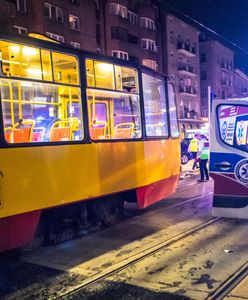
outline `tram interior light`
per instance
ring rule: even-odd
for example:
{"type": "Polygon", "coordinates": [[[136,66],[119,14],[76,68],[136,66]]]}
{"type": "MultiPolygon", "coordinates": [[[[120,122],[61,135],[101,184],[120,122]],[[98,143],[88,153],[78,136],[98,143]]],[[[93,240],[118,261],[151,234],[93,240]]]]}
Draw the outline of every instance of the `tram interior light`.
{"type": "Polygon", "coordinates": [[[100,63],[96,65],[98,66],[97,67],[101,70],[99,71],[105,72],[109,72],[107,73],[112,72],[113,72],[113,65],[105,63],[100,63]]]}
{"type": "Polygon", "coordinates": [[[9,46],[9,49],[12,51],[10,52],[17,53],[20,51],[20,46],[15,45],[13,46],[9,46]]]}
{"type": "Polygon", "coordinates": [[[29,56],[36,55],[37,54],[37,50],[33,48],[29,47],[23,47],[22,52],[23,54],[29,56]]]}
{"type": "Polygon", "coordinates": [[[34,68],[29,68],[28,70],[27,68],[27,73],[32,76],[37,76],[35,77],[40,76],[41,78],[41,74],[42,74],[40,69],[34,68]]]}

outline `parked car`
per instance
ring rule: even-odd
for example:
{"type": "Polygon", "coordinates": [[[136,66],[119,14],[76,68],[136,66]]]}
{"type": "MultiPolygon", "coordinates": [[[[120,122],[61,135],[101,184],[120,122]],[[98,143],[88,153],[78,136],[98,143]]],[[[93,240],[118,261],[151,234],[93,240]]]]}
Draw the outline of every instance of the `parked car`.
{"type": "Polygon", "coordinates": [[[181,140],[181,164],[187,164],[189,160],[193,159],[192,153],[190,152],[188,152],[189,145],[191,140],[191,138],[188,138],[181,140]]]}

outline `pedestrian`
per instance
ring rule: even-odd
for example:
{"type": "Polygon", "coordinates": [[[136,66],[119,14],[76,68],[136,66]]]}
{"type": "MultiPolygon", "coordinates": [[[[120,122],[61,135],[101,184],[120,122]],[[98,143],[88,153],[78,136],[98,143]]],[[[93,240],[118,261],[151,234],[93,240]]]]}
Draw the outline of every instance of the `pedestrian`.
{"type": "Polygon", "coordinates": [[[199,135],[197,134],[195,134],[193,139],[191,139],[188,150],[188,152],[191,152],[192,154],[192,158],[193,156],[194,161],[192,169],[193,171],[196,167],[197,169],[199,168],[198,163],[197,155],[199,148],[199,135]]]}
{"type": "Polygon", "coordinates": [[[205,135],[204,134],[200,134],[199,148],[198,155],[200,171],[200,180],[199,178],[198,182],[204,182],[204,178],[207,180],[209,180],[209,175],[207,165],[209,157],[209,142],[205,135]]]}

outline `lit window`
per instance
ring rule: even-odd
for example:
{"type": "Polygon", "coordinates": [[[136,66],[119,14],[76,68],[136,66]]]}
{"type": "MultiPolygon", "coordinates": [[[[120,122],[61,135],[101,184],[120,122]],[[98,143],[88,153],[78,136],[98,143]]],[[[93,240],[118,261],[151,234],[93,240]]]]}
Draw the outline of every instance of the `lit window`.
{"type": "Polygon", "coordinates": [[[113,139],[136,139],[141,137],[140,99],[139,97],[138,78],[137,70],[134,68],[123,67],[104,62],[87,59],[86,61],[87,79],[87,91],[88,113],[90,136],[92,140],[113,139]]]}
{"type": "Polygon", "coordinates": [[[141,27],[144,28],[149,29],[154,31],[155,30],[156,30],[155,22],[154,21],[150,19],[145,17],[141,17],[141,27]]]}
{"type": "Polygon", "coordinates": [[[63,22],[64,18],[63,20],[63,12],[62,8],[55,6],[49,3],[45,2],[44,4],[45,12],[45,16],[50,19],[54,19],[60,22],[63,22]]]}
{"type": "Polygon", "coordinates": [[[112,56],[115,57],[125,60],[128,60],[129,58],[129,56],[127,52],[117,50],[113,50],[112,52],[112,56]]]}
{"type": "Polygon", "coordinates": [[[59,35],[48,32],[46,32],[46,35],[52,39],[56,40],[60,42],[64,43],[64,37],[59,35]]]}
{"type": "Polygon", "coordinates": [[[70,44],[72,47],[77,48],[81,48],[81,44],[80,43],[71,41],[70,44]]]}
{"type": "Polygon", "coordinates": [[[69,20],[70,28],[74,30],[78,30],[79,32],[80,28],[80,24],[79,17],[75,16],[70,14],[69,16],[69,20]]]}
{"type": "Polygon", "coordinates": [[[27,5],[26,0],[16,0],[17,10],[18,12],[23,13],[27,13],[27,5]]]}
{"type": "Polygon", "coordinates": [[[146,134],[151,137],[156,136],[168,136],[168,130],[167,107],[166,103],[165,82],[165,78],[158,78],[144,73],[142,74],[143,90],[144,100],[145,114],[146,134]]]}
{"type": "Polygon", "coordinates": [[[119,17],[127,19],[128,15],[127,17],[127,7],[124,6],[116,3],[110,3],[110,14],[112,15],[121,16],[119,17]]]}
{"type": "Polygon", "coordinates": [[[156,71],[157,69],[157,62],[152,60],[147,59],[143,59],[142,63],[143,65],[148,67],[156,71]]]}
{"type": "Polygon", "coordinates": [[[25,28],[20,26],[14,25],[13,27],[18,33],[18,34],[22,35],[20,34],[27,34],[28,31],[27,28],[25,28]]]}
{"type": "Polygon", "coordinates": [[[142,37],[141,42],[142,49],[144,49],[156,52],[158,51],[158,48],[155,41],[150,39],[143,38],[142,37]]]}

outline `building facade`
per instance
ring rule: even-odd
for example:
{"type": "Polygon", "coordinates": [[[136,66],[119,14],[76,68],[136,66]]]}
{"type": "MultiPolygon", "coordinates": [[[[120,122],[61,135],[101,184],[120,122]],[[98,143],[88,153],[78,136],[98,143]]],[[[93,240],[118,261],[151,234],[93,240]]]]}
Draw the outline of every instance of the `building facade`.
{"type": "Polygon", "coordinates": [[[208,38],[205,34],[201,34],[200,39],[200,68],[201,72],[200,76],[201,82],[201,93],[202,115],[204,117],[208,117],[208,108],[209,97],[221,99],[225,99],[233,97],[234,93],[234,52],[230,49],[225,46],[218,41],[208,38]]]}
{"type": "Polygon", "coordinates": [[[198,30],[170,14],[165,14],[165,24],[164,37],[166,53],[164,69],[175,85],[178,112],[181,131],[183,133],[188,129],[193,129],[200,128],[201,124],[200,88],[199,65],[199,34],[198,30]]]}
{"type": "Polygon", "coordinates": [[[244,98],[248,97],[248,76],[241,71],[242,70],[236,69],[235,68],[234,77],[234,93],[233,97],[238,98],[244,98]]]}
{"type": "Polygon", "coordinates": [[[187,130],[201,128],[204,123],[202,117],[208,118],[208,90],[211,89],[211,96],[224,99],[245,94],[247,89],[245,75],[240,71],[234,71],[234,51],[225,46],[218,41],[201,34],[199,40],[199,30],[162,8],[161,1],[157,0],[17,0],[1,0],[0,7],[1,18],[0,23],[0,30],[18,34],[27,34],[31,32],[40,33],[58,41],[79,48],[112,56],[142,64],[154,70],[167,74],[175,86],[180,129],[183,135],[187,130]]]}

